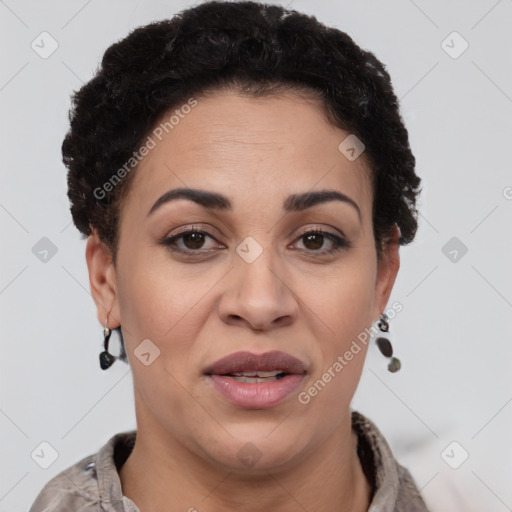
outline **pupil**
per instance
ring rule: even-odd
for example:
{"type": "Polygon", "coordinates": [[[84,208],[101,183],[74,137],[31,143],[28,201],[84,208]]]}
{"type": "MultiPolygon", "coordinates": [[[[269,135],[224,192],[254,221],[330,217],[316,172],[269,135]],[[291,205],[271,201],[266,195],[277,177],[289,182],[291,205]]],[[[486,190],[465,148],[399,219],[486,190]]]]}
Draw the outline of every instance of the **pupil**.
{"type": "Polygon", "coordinates": [[[203,235],[200,233],[189,233],[191,234],[185,235],[184,240],[188,248],[200,248],[202,244],[203,240],[202,239],[203,235]],[[196,238],[194,239],[196,240],[192,239],[192,245],[191,247],[189,243],[187,243],[191,238],[196,238]]]}
{"type": "Polygon", "coordinates": [[[323,240],[323,235],[319,234],[311,234],[306,237],[307,242],[308,241],[310,241],[313,237],[313,239],[316,237],[320,239],[320,244],[313,244],[313,248],[318,248],[322,246],[323,240]]]}

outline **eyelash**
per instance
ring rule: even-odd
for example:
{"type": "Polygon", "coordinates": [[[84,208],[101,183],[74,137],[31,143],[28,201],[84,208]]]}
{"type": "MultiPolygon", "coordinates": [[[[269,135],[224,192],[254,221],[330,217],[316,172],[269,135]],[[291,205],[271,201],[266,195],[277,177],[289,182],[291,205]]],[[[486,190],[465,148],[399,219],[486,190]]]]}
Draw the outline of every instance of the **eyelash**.
{"type": "MultiPolygon", "coordinates": [[[[190,234],[200,234],[205,235],[215,240],[215,237],[210,233],[203,229],[193,227],[169,237],[165,237],[159,241],[159,244],[164,246],[169,250],[173,252],[195,256],[214,251],[212,250],[191,249],[185,250],[173,247],[176,241],[190,234]]],[[[347,240],[329,232],[318,229],[311,229],[301,234],[297,239],[298,240],[310,235],[322,235],[330,240],[334,245],[332,249],[324,250],[315,250],[301,249],[299,250],[317,254],[322,256],[335,253],[344,249],[348,249],[352,248],[352,244],[347,240]]]]}

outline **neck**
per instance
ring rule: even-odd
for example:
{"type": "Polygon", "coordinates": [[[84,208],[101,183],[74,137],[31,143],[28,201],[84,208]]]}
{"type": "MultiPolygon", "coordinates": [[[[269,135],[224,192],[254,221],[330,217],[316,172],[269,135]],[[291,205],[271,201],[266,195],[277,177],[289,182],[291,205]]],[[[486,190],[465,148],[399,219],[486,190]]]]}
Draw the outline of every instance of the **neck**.
{"type": "Polygon", "coordinates": [[[146,421],[138,422],[136,443],[129,457],[119,471],[123,494],[131,499],[142,512],[223,512],[227,510],[243,510],[247,512],[259,512],[267,509],[276,512],[295,512],[299,510],[314,510],[318,512],[366,512],[370,504],[371,487],[363,473],[357,453],[357,437],[351,428],[351,416],[349,411],[339,427],[327,441],[292,468],[278,472],[266,471],[262,474],[254,475],[243,474],[213,465],[184,447],[154,423],[146,421]]]}

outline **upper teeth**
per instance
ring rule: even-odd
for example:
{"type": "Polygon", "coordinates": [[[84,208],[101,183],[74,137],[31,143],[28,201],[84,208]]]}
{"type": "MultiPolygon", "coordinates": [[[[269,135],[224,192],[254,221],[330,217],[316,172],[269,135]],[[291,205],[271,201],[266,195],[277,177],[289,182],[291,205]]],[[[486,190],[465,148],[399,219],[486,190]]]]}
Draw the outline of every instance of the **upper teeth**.
{"type": "Polygon", "coordinates": [[[248,372],[237,372],[230,374],[234,376],[253,377],[259,377],[263,378],[268,377],[274,377],[283,372],[278,370],[274,370],[276,371],[270,371],[264,372],[266,371],[248,372]]]}

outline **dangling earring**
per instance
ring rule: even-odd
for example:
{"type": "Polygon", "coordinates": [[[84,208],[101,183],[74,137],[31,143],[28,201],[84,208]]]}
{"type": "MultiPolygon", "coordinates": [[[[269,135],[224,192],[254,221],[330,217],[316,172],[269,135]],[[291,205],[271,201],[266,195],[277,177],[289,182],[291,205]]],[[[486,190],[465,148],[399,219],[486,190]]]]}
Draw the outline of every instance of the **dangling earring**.
{"type": "MultiPolygon", "coordinates": [[[[401,363],[399,359],[393,356],[393,349],[390,341],[386,338],[381,336],[376,339],[377,346],[382,354],[386,357],[391,358],[391,359],[388,365],[388,370],[393,373],[399,371],[401,367],[401,363]]],[[[381,332],[385,333],[389,333],[389,327],[388,318],[385,312],[380,315],[378,324],[377,324],[381,332]]]]}
{"type": "Polygon", "coordinates": [[[108,352],[108,343],[111,335],[111,331],[108,327],[108,313],[104,329],[104,351],[100,353],[99,357],[100,361],[100,365],[101,369],[105,370],[109,368],[115,361],[116,357],[108,352]]]}

